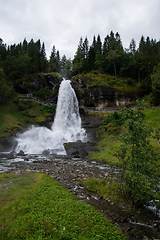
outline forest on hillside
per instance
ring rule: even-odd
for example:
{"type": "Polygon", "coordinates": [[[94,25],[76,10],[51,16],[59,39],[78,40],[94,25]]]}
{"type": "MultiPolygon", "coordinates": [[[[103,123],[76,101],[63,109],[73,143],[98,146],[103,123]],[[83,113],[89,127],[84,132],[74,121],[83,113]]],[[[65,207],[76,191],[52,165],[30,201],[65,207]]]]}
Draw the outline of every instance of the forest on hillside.
{"type": "Polygon", "coordinates": [[[46,56],[45,44],[38,40],[35,43],[32,38],[29,43],[25,38],[22,43],[14,44],[9,46],[0,39],[0,82],[1,86],[0,95],[0,103],[4,103],[9,95],[12,87],[17,79],[22,78],[27,75],[44,72],[44,73],[57,72],[61,74],[64,77],[70,78],[75,75],[92,71],[96,71],[100,73],[105,73],[109,75],[117,75],[124,78],[133,79],[139,83],[145,92],[147,94],[151,93],[155,96],[155,104],[160,104],[160,79],[159,75],[160,69],[160,45],[160,41],[157,41],[148,37],[146,39],[142,36],[137,47],[134,38],[132,38],[128,49],[124,49],[119,32],[115,34],[112,30],[105,38],[103,43],[99,34],[96,38],[94,35],[92,44],[90,46],[87,37],[83,40],[81,37],[75,54],[73,60],[67,59],[64,54],[61,58],[59,50],[58,50],[53,46],[49,59],[46,56]]]}

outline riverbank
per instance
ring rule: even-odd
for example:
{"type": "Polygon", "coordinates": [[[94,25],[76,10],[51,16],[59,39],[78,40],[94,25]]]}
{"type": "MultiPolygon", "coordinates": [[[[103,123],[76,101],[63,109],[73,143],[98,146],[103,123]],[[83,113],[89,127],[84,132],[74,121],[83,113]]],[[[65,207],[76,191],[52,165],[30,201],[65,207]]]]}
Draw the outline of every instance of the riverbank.
{"type": "MultiPolygon", "coordinates": [[[[152,212],[146,209],[134,209],[122,203],[116,204],[108,198],[109,196],[105,199],[95,193],[88,191],[83,187],[82,182],[84,179],[91,178],[105,179],[112,174],[118,172],[117,167],[111,170],[109,165],[101,162],[97,162],[85,159],[68,159],[67,156],[62,156],[56,157],[52,155],[46,157],[44,156],[29,156],[16,156],[15,157],[7,168],[10,169],[8,172],[15,172],[21,174],[23,171],[28,172],[39,172],[44,173],[52,177],[61,184],[80,200],[85,202],[93,206],[97,211],[101,213],[121,230],[126,235],[128,239],[134,240],[139,239],[159,239],[160,237],[159,218],[155,216],[152,212]]],[[[4,161],[11,161],[10,159],[4,161]]]]}

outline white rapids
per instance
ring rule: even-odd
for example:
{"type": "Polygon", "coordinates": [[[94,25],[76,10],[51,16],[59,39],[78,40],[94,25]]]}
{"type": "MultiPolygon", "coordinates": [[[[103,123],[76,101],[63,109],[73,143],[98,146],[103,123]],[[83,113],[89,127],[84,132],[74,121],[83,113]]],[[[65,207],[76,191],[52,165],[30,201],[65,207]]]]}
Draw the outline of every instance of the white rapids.
{"type": "Polygon", "coordinates": [[[81,120],[79,112],[79,107],[77,98],[75,92],[70,83],[70,80],[63,80],[60,86],[59,90],[58,99],[55,118],[51,128],[51,130],[45,127],[40,127],[32,126],[30,129],[23,133],[18,135],[16,139],[17,141],[17,145],[15,151],[18,152],[21,150],[27,154],[40,154],[47,149],[51,151],[51,153],[66,154],[63,143],[71,142],[75,142],[80,139],[83,143],[87,141],[87,136],[84,128],[81,127],[81,120]]]}

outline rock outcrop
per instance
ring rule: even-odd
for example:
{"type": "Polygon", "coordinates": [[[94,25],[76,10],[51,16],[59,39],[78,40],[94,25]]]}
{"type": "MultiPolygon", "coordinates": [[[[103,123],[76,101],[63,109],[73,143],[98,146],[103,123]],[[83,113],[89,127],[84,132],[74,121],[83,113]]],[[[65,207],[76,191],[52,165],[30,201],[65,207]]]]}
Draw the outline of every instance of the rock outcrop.
{"type": "MultiPolygon", "coordinates": [[[[26,94],[33,97],[32,93],[33,94],[35,95],[39,90],[50,90],[50,92],[49,96],[44,96],[42,97],[44,98],[46,97],[47,102],[51,104],[53,103],[57,103],[57,99],[59,87],[62,80],[62,76],[60,74],[56,73],[49,73],[47,74],[35,74],[28,76],[21,78],[23,79],[19,79],[15,82],[15,86],[14,86],[17,92],[21,94],[26,94]]],[[[41,97],[40,95],[39,98],[41,97]]],[[[44,94],[45,95],[45,91],[44,94]]]]}
{"type": "Polygon", "coordinates": [[[115,108],[123,106],[131,103],[143,96],[143,92],[139,90],[138,91],[130,92],[124,92],[108,86],[106,87],[102,86],[98,86],[88,87],[87,85],[87,81],[91,81],[91,79],[85,78],[77,78],[73,78],[72,83],[72,85],[75,90],[77,97],[79,101],[79,106],[82,108],[90,108],[90,107],[99,109],[104,108],[115,108]]]}

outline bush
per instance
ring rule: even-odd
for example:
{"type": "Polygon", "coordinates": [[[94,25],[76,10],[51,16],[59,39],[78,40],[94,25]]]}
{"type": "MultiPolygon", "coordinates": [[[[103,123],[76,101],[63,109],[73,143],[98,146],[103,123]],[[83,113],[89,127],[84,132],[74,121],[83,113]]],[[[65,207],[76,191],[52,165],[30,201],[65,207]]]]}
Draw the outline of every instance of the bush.
{"type": "Polygon", "coordinates": [[[135,109],[126,109],[126,120],[125,127],[129,130],[121,138],[122,143],[119,150],[116,154],[121,164],[121,168],[120,177],[121,186],[120,190],[123,197],[127,200],[131,200],[133,205],[145,205],[148,201],[153,200],[156,202],[156,198],[158,198],[159,186],[159,168],[157,164],[159,156],[154,150],[150,143],[149,138],[151,136],[152,130],[148,130],[144,120],[145,115],[144,115],[142,107],[141,102],[137,102],[137,105],[135,109]]]}
{"type": "Polygon", "coordinates": [[[114,112],[109,114],[107,117],[108,118],[103,119],[102,124],[106,125],[110,123],[115,123],[119,125],[122,125],[125,119],[125,114],[123,112],[119,112],[115,111],[114,112]]]}
{"type": "Polygon", "coordinates": [[[25,100],[23,100],[19,101],[18,106],[18,110],[20,111],[24,111],[28,109],[32,108],[32,101],[29,99],[25,100]]]}
{"type": "Polygon", "coordinates": [[[130,78],[127,79],[127,84],[132,86],[133,84],[132,79],[130,78]]]}
{"type": "Polygon", "coordinates": [[[44,99],[48,96],[52,94],[52,91],[45,88],[42,88],[36,92],[35,95],[36,96],[41,98],[44,99]]]}

